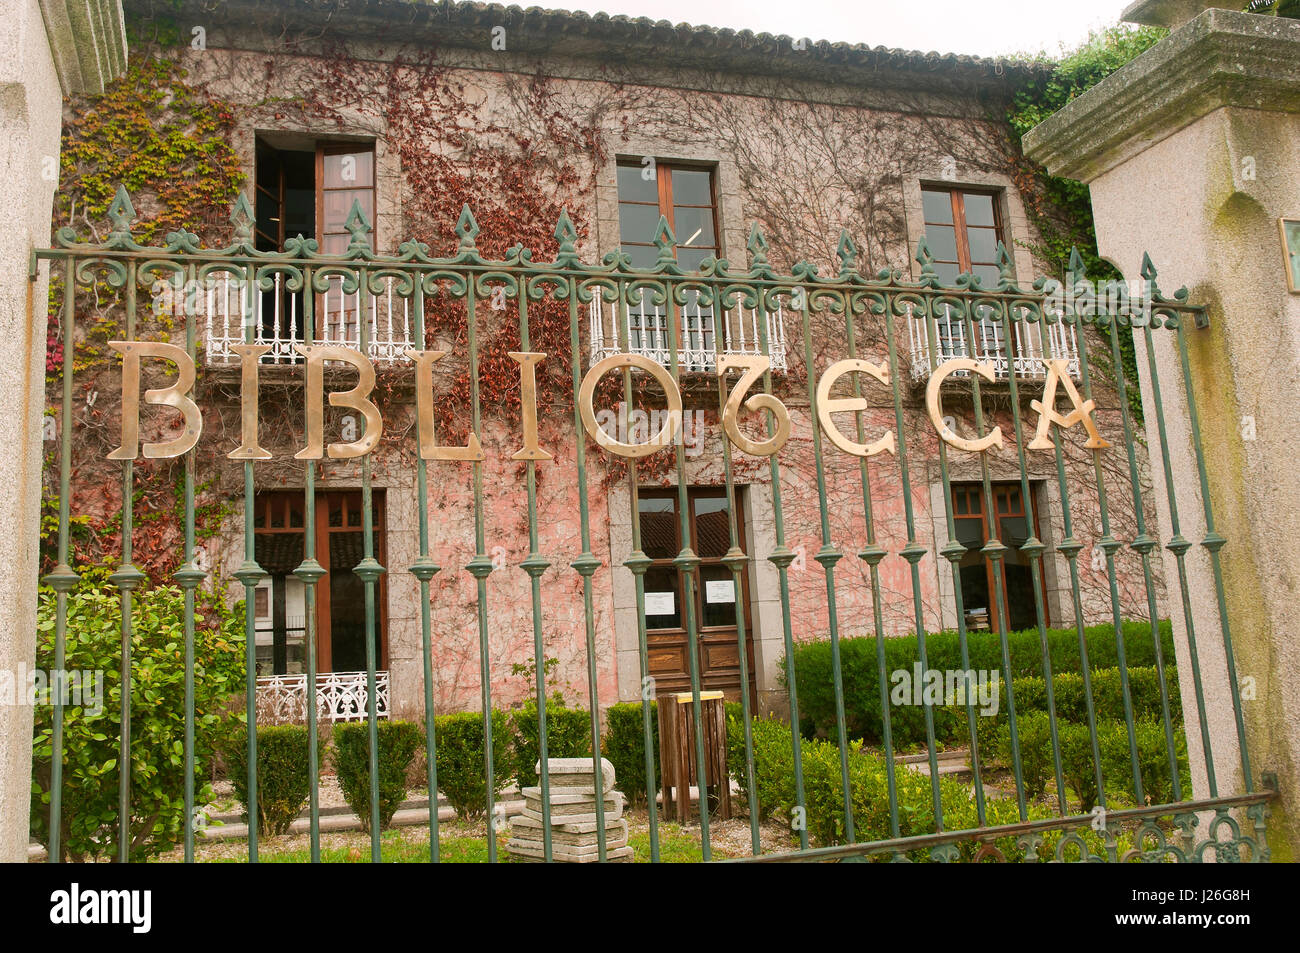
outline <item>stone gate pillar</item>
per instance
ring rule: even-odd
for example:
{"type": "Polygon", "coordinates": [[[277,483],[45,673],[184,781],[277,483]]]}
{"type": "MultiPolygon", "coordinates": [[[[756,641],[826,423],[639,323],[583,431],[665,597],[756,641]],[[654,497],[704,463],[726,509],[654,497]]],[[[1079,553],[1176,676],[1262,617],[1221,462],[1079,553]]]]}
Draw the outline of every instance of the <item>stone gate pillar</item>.
{"type": "MultiPolygon", "coordinates": [[[[97,92],[126,67],[126,41],[120,0],[0,0],[0,21],[5,24],[6,42],[0,45],[0,206],[6,213],[0,233],[0,458],[0,538],[6,541],[5,559],[0,560],[0,677],[20,678],[34,666],[36,596],[45,368],[47,267],[42,267],[38,281],[28,281],[30,250],[50,243],[52,201],[57,182],[63,96],[97,92]]],[[[26,861],[28,840],[33,714],[18,683],[13,705],[0,698],[0,861],[26,861]]]]}
{"type": "MultiPolygon", "coordinates": [[[[1187,331],[1190,373],[1201,429],[1216,530],[1228,540],[1221,553],[1227,610],[1243,703],[1251,771],[1257,790],[1264,772],[1276,774],[1282,795],[1273,808],[1268,837],[1275,861],[1300,857],[1300,235],[1286,258],[1279,219],[1300,219],[1300,21],[1215,9],[1193,0],[1142,0],[1125,10],[1124,20],[1172,27],[1168,37],[1032,130],[1024,139],[1026,154],[1053,173],[1090,184],[1099,251],[1129,278],[1138,278],[1144,250],[1159,269],[1158,285],[1166,295],[1185,284],[1193,302],[1209,305],[1209,328],[1187,331]]],[[[1203,680],[1214,768],[1220,795],[1242,793],[1244,781],[1211,562],[1203,541],[1206,529],[1180,358],[1170,334],[1160,333],[1155,350],[1181,532],[1194,545],[1188,554],[1189,590],[1203,680]]],[[[1209,794],[1196,707],[1175,560],[1165,559],[1195,795],[1209,794]]],[[[1138,356],[1162,541],[1172,536],[1167,484],[1154,450],[1159,446],[1146,353],[1139,337],[1138,356]]]]}

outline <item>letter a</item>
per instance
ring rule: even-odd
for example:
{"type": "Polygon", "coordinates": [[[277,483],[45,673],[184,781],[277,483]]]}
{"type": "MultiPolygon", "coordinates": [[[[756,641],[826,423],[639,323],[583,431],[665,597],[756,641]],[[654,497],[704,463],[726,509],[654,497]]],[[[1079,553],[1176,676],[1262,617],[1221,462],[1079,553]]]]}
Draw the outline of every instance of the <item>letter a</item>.
{"type": "Polygon", "coordinates": [[[1102,438],[1091,415],[1096,403],[1092,400],[1082,400],[1069,374],[1069,361],[1062,359],[1042,359],[1047,371],[1042,401],[1031,400],[1030,405],[1040,416],[1035,436],[1027,447],[1032,450],[1051,450],[1055,444],[1047,437],[1050,424],[1055,423],[1064,430],[1081,422],[1089,436],[1084,446],[1091,449],[1104,449],[1112,445],[1102,438]],[[1058,381],[1064,388],[1074,408],[1069,414],[1061,415],[1055,410],[1056,392],[1058,381]]]}

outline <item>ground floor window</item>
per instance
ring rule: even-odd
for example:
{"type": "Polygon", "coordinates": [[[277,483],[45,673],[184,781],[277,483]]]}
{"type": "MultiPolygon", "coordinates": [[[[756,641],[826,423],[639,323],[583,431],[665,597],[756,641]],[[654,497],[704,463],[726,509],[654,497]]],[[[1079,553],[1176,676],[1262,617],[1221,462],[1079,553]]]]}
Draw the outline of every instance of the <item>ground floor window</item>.
{"type": "MultiPolygon", "coordinates": [[[[268,576],[254,592],[256,624],[256,666],[258,675],[299,674],[306,671],[306,604],[304,583],[293,574],[304,559],[306,544],[306,505],[303,491],[275,491],[256,494],[254,504],[255,559],[268,576]]],[[[315,502],[313,555],[326,572],[316,585],[317,672],[365,671],[366,667],[365,584],[354,571],[364,555],[362,496],[359,491],[320,491],[315,502]]],[[[386,587],[382,576],[376,588],[376,666],[387,668],[386,587]]],[[[376,558],[383,564],[385,536],[383,492],[375,490],[372,507],[376,558]]]]}
{"type": "MultiPolygon", "coordinates": [[[[741,687],[738,630],[740,610],[749,605],[749,572],[742,573],[740,592],[736,591],[731,569],[721,561],[730,548],[732,514],[724,487],[691,487],[687,493],[687,537],[684,541],[678,489],[641,490],[637,502],[642,551],[653,561],[645,574],[645,611],[650,675],[655,678],[657,693],[690,690],[689,647],[685,594],[689,586],[698,640],[698,661],[702,690],[723,690],[729,698],[738,699],[741,687]],[[686,543],[700,557],[699,569],[691,573],[681,572],[672,562],[686,543]]],[[[754,690],[753,620],[745,612],[746,652],[751,696],[754,690]]],[[[735,518],[740,549],[746,551],[744,509],[737,489],[735,518]]]]}
{"type": "Polygon", "coordinates": [[[996,530],[997,537],[1007,550],[1002,559],[1001,592],[1010,631],[1034,628],[1037,624],[1030,559],[1018,550],[1029,538],[1031,522],[1036,536],[1040,538],[1036,507],[1026,507],[1021,483],[991,483],[990,502],[981,483],[952,483],[953,505],[957,539],[967,550],[958,564],[967,629],[975,631],[999,629],[996,597],[998,584],[992,561],[981,551],[996,530]]]}

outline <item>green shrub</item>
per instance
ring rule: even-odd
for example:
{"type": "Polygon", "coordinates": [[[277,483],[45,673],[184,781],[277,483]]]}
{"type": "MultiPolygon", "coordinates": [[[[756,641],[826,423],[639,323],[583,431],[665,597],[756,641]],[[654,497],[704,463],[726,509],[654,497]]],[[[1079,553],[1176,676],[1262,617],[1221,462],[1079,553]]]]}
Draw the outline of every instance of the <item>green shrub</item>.
{"type": "MultiPolygon", "coordinates": [[[[487,792],[484,723],[483,714],[476,712],[460,712],[436,717],[438,786],[461,819],[474,819],[486,813],[487,792]]],[[[491,716],[492,760],[494,784],[493,796],[497,795],[508,781],[511,764],[510,735],[506,715],[494,710],[491,716]]]]}
{"type": "MultiPolygon", "coordinates": [[[[561,758],[591,756],[591,722],[589,712],[585,709],[565,707],[561,697],[557,696],[547,703],[546,710],[548,758],[561,758]]],[[[539,777],[535,768],[540,756],[540,735],[536,702],[530,702],[511,712],[508,717],[512,737],[514,772],[520,787],[539,784],[539,777]]]]}
{"type": "MultiPolygon", "coordinates": [[[[259,726],[256,733],[257,749],[257,800],[259,833],[278,835],[287,833],[309,797],[312,779],[308,768],[308,751],[309,733],[305,726],[295,725],[259,726]]],[[[248,821],[247,732],[240,723],[225,749],[228,772],[236,797],[244,807],[243,820],[248,821]]]]}
{"type": "MultiPolygon", "coordinates": [[[[1048,715],[1035,710],[1017,718],[1023,780],[1027,797],[1037,797],[1050,787],[1054,791],[1054,763],[1048,715]]],[[[1098,802],[1094,756],[1089,725],[1070,722],[1057,722],[1063,777],[1086,813],[1098,802]]],[[[1104,719],[1096,724],[1103,780],[1109,805],[1135,803],[1131,754],[1126,723],[1121,719],[1104,719]]],[[[1134,730],[1144,797],[1150,803],[1170,803],[1173,799],[1173,786],[1169,769],[1168,745],[1162,720],[1135,721],[1134,730]]],[[[990,760],[1008,767],[1012,764],[1009,726],[999,729],[990,760]]],[[[1179,726],[1174,731],[1176,756],[1184,791],[1191,789],[1184,732],[1179,726]]]]}
{"type": "MultiPolygon", "coordinates": [[[[764,718],[754,717],[751,722],[751,729],[755,782],[755,797],[761,817],[788,816],[790,808],[795,805],[795,783],[792,739],[788,725],[774,716],[764,718]]],[[[746,769],[743,719],[731,714],[728,718],[728,769],[741,788],[741,803],[748,803],[748,781],[746,769]]]]}
{"type": "Polygon", "coordinates": [[[608,759],[615,770],[617,788],[626,796],[631,804],[641,804],[658,792],[660,781],[658,758],[659,733],[656,702],[649,703],[652,749],[651,756],[655,773],[653,787],[647,792],[645,760],[645,738],[641,702],[618,703],[606,709],[606,729],[602,744],[602,755],[608,759]]]}
{"type": "MultiPolygon", "coordinates": [[[[408,770],[425,739],[421,726],[407,721],[379,721],[377,725],[378,802],[380,829],[386,829],[408,791],[408,770]]],[[[333,764],[346,802],[360,820],[363,831],[369,832],[371,820],[370,787],[369,724],[364,721],[335,724],[333,730],[333,764]]]]}
{"type": "MultiPolygon", "coordinates": [[[[839,744],[819,739],[807,739],[801,745],[807,830],[817,847],[845,843],[844,800],[839,744]]],[[[794,817],[792,810],[796,805],[791,732],[786,723],[771,717],[754,719],[752,726],[757,795],[760,812],[765,816],[794,817]]],[[[849,745],[848,760],[856,842],[886,839],[894,837],[889,798],[889,778],[883,759],[865,751],[857,740],[849,745]]],[[[933,787],[928,776],[898,765],[893,768],[899,837],[924,835],[935,831],[933,787]]],[[[939,784],[945,829],[968,829],[978,827],[977,810],[967,784],[941,777],[939,784]]],[[[1015,823],[1021,820],[1015,800],[992,797],[986,799],[986,826],[1015,823]]],[[[997,846],[1009,860],[1024,860],[1025,849],[1014,837],[998,838],[997,846]]],[[[734,717],[729,720],[729,747],[743,749],[743,725],[734,717]]],[[[956,845],[961,858],[972,859],[978,846],[967,842],[956,845]]],[[[1049,816],[1047,809],[1032,804],[1027,812],[1029,819],[1049,816]]],[[[927,849],[908,852],[913,860],[929,860],[927,849]]]]}
{"type": "MultiPolygon", "coordinates": [[[[1135,721],[1158,721],[1163,719],[1160,683],[1155,666],[1128,668],[1130,695],[1135,721]]],[[[1081,673],[1068,672],[1053,675],[1054,702],[1059,723],[1087,724],[1087,694],[1081,673]]],[[[1090,674],[1094,711],[1097,721],[1125,719],[1122,684],[1118,667],[1094,670],[1090,674]]],[[[1022,677],[1013,682],[1018,726],[1022,714],[1048,711],[1045,679],[1041,677],[1022,677]]],[[[982,750],[994,745],[997,734],[1008,724],[1005,683],[999,680],[999,704],[995,715],[977,715],[977,733],[982,750]]],[[[1181,724],[1182,712],[1176,669],[1167,666],[1165,679],[1172,725],[1181,724]]],[[[960,712],[964,722],[964,707],[960,712]]]]}
{"type": "MultiPolygon", "coordinates": [[[[849,736],[879,745],[883,739],[876,637],[840,639],[841,667],[846,726],[849,736]]],[[[800,712],[800,729],[806,737],[836,738],[835,704],[829,641],[819,641],[796,646],[793,657],[800,712]]],[[[1044,677],[1040,636],[1036,630],[1009,633],[1007,639],[1013,678],[1044,677]]],[[[890,705],[892,740],[896,751],[926,744],[925,706],[890,705]]],[[[1000,682],[1005,680],[1000,637],[994,632],[967,633],[969,668],[999,671],[1000,682]]],[[[1053,673],[1081,672],[1078,632],[1071,628],[1048,630],[1048,644],[1053,673]]],[[[959,635],[953,630],[926,635],[927,663],[932,670],[962,670],[959,635]]],[[[1155,665],[1155,646],[1148,623],[1127,621],[1123,626],[1127,663],[1132,668],[1155,665]]],[[[1119,662],[1113,625],[1084,629],[1090,669],[1115,668],[1119,662]]],[[[885,677],[898,670],[911,672],[920,655],[915,635],[884,638],[885,677]]],[[[965,742],[968,730],[964,710],[960,713],[933,707],[936,739],[941,744],[965,742]]],[[[1159,628],[1165,662],[1172,664],[1174,656],[1169,622],[1161,622],[1159,628]]]]}
{"type": "MultiPolygon", "coordinates": [[[[64,671],[103,672],[101,705],[90,703],[63,707],[63,771],[60,858],[81,861],[114,855],[117,849],[118,763],[121,693],[120,662],[121,598],[102,570],[82,569],[83,580],[67,597],[64,671]]],[[[141,862],[182,842],[187,821],[181,794],[184,787],[184,598],[180,588],[163,586],[136,590],[133,597],[131,708],[131,861],[141,862]]],[[[224,593],[201,589],[196,592],[194,698],[195,727],[194,772],[197,805],[212,799],[209,777],[214,754],[222,745],[229,726],[223,714],[243,685],[244,645],[242,609],[227,610],[224,593]]],[[[30,828],[38,842],[49,844],[53,706],[39,703],[34,710],[30,828]]],[[[38,591],[36,665],[47,672],[54,669],[55,592],[44,586],[38,591]]]]}

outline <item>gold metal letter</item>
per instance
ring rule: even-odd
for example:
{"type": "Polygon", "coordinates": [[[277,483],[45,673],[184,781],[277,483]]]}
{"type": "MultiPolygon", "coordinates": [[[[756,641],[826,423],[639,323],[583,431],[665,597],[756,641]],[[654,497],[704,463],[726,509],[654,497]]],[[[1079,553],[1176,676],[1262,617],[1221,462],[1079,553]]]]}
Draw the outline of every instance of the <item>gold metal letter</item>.
{"type": "Polygon", "coordinates": [[[446,447],[438,445],[435,433],[433,402],[433,386],[432,365],[448,353],[444,351],[423,351],[407,348],[403,353],[416,361],[416,383],[419,453],[423,460],[481,461],[485,458],[477,435],[471,432],[466,447],[446,447]]]}
{"type": "Polygon", "coordinates": [[[982,363],[968,358],[953,358],[938,366],[932,373],[926,388],[926,405],[931,421],[942,439],[958,449],[969,452],[982,452],[992,447],[1001,448],[1003,442],[1000,427],[995,426],[992,431],[982,438],[968,439],[959,437],[944,424],[940,396],[940,387],[947,377],[957,370],[965,370],[977,373],[991,382],[997,381],[992,364],[987,362],[982,363]]]}
{"type": "Polygon", "coordinates": [[[521,407],[524,441],[524,447],[512,455],[511,460],[549,460],[553,458],[550,453],[540,449],[538,445],[537,410],[537,396],[535,374],[535,365],[546,358],[546,354],[534,352],[509,352],[509,356],[520,364],[521,388],[521,407]]]}
{"type": "Polygon", "coordinates": [[[717,375],[721,380],[730,369],[742,369],[742,376],[728,396],[723,413],[723,425],[728,438],[744,453],[759,456],[770,456],[779,452],[787,441],[791,430],[790,414],[783,403],[772,394],[758,393],[745,400],[745,395],[770,366],[769,357],[761,355],[747,356],[730,356],[720,359],[717,366],[717,375]],[[767,410],[773,413],[776,421],[776,432],[766,440],[754,441],[746,437],[739,429],[738,418],[742,403],[745,409],[755,412],[767,410]]]}
{"type": "Polygon", "coordinates": [[[602,447],[617,455],[635,458],[647,456],[665,447],[671,446],[681,426],[682,408],[681,395],[674,380],[664,367],[651,359],[638,354],[615,354],[598,362],[590,368],[580,387],[579,404],[582,421],[589,435],[602,447]],[[607,373],[626,367],[637,367],[652,375],[663,387],[668,407],[664,423],[659,432],[642,444],[624,443],[610,436],[596,424],[593,406],[594,389],[598,380],[607,373]]]}
{"type": "Polygon", "coordinates": [[[327,450],[330,458],[352,458],[368,454],[378,442],[382,434],[382,418],[378,408],[367,398],[376,383],[373,366],[367,357],[358,350],[336,345],[314,346],[295,345],[295,350],[307,358],[306,390],[307,394],[306,426],[308,446],[294,455],[296,459],[319,459],[322,455],[323,433],[323,364],[328,360],[346,362],[357,369],[359,377],[357,386],[347,391],[329,393],[330,406],[350,408],[361,412],[364,418],[364,431],[359,439],[350,443],[329,443],[327,450]]]}
{"type": "Polygon", "coordinates": [[[842,376],[856,371],[867,373],[883,384],[889,385],[889,369],[861,359],[846,359],[835,363],[826,370],[819,382],[816,394],[819,420],[824,433],[836,447],[851,455],[867,457],[883,452],[896,453],[894,432],[890,430],[874,442],[867,444],[858,443],[844,436],[835,424],[831,416],[834,412],[850,411],[855,412],[865,410],[868,405],[866,399],[859,396],[844,398],[830,398],[830,391],[835,382],[842,376]]]}
{"type": "Polygon", "coordinates": [[[1047,373],[1042,401],[1030,400],[1030,406],[1040,414],[1036,434],[1027,447],[1032,450],[1050,450],[1055,446],[1047,436],[1050,425],[1054,423],[1065,429],[1079,423],[1083,424],[1088,436],[1085,446],[1090,449],[1102,449],[1112,446],[1100,434],[1091,415],[1096,403],[1092,400],[1083,401],[1069,374],[1069,361],[1062,359],[1041,359],[1047,369],[1047,373]],[[1057,381],[1063,385],[1074,409],[1068,415],[1061,415],[1055,410],[1057,381]]]}
{"type": "Polygon", "coordinates": [[[147,403],[173,407],[183,415],[185,428],[182,434],[169,441],[143,444],[143,456],[147,458],[168,458],[182,455],[194,447],[202,432],[202,417],[198,406],[187,396],[195,381],[195,364],[183,348],[168,343],[110,341],[109,346],[123,354],[121,445],[107,455],[109,459],[130,460],[137,458],[139,447],[139,415],[140,357],[152,357],[171,361],[179,367],[176,383],[166,388],[146,390],[144,398],[147,403]]]}
{"type": "Polygon", "coordinates": [[[231,459],[243,460],[272,459],[272,454],[260,446],[258,440],[258,417],[259,399],[258,360],[261,355],[271,350],[271,345],[238,344],[230,348],[241,356],[241,445],[227,456],[231,459]]]}

